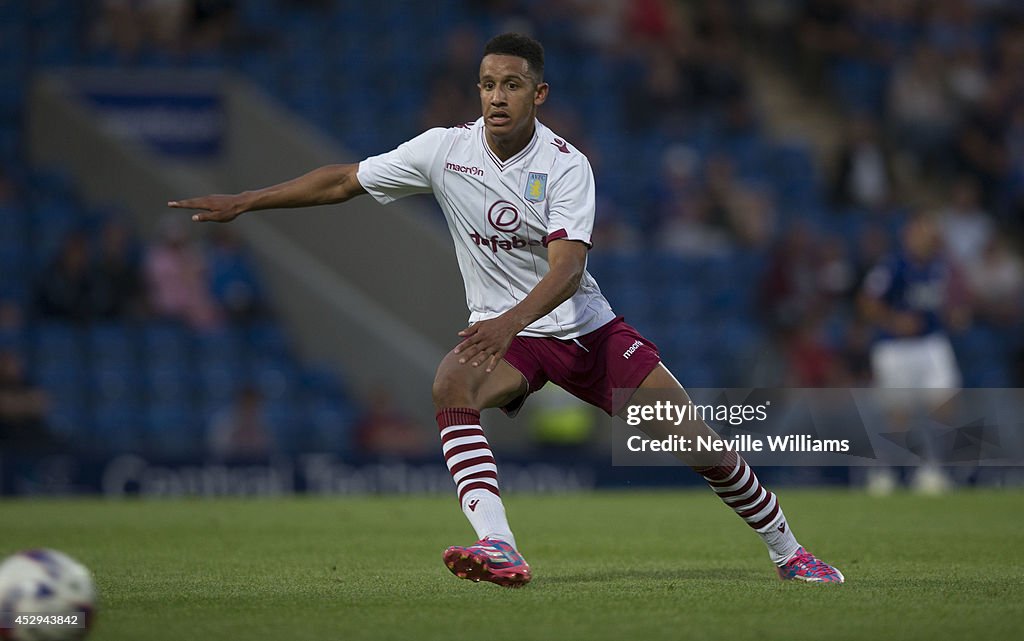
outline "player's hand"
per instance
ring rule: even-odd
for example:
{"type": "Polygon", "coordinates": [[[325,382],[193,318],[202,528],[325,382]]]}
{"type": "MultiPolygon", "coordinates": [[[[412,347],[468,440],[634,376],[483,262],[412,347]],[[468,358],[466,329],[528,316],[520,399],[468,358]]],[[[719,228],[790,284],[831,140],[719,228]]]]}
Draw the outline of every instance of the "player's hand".
{"type": "Polygon", "coordinates": [[[459,363],[468,363],[475,367],[486,364],[486,372],[492,372],[506,352],[512,340],[521,328],[516,326],[514,322],[502,315],[493,319],[477,322],[458,333],[464,340],[453,351],[460,356],[459,363]]]}
{"type": "Polygon", "coordinates": [[[192,216],[192,220],[198,222],[229,222],[248,210],[248,200],[244,194],[227,195],[217,194],[195,198],[168,202],[168,207],[201,210],[192,216]]]}

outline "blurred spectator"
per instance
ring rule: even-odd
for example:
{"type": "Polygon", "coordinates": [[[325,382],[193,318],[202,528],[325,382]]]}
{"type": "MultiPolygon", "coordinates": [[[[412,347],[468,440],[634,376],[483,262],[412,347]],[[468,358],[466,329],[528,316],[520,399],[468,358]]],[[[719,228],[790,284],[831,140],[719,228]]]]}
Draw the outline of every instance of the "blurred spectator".
{"type": "Polygon", "coordinates": [[[16,345],[23,336],[24,328],[24,315],[21,307],[16,301],[12,300],[0,299],[0,349],[5,349],[16,345]]]}
{"type": "Polygon", "coordinates": [[[667,123],[680,119],[687,113],[685,107],[692,106],[696,93],[692,78],[687,69],[673,53],[666,49],[655,49],[648,54],[637,76],[631,80],[633,85],[623,97],[628,116],[626,126],[633,132],[640,132],[652,129],[663,129],[667,123]]]}
{"type": "Polygon", "coordinates": [[[991,208],[997,205],[1003,181],[1008,175],[1009,160],[1005,143],[1008,122],[1004,118],[1004,96],[998,86],[993,86],[962,123],[956,135],[954,156],[960,171],[974,177],[979,183],[984,204],[991,208]]]}
{"type": "Polygon", "coordinates": [[[15,184],[8,175],[7,171],[3,165],[0,165],[0,206],[5,206],[16,202],[16,191],[15,184]]]}
{"type": "Polygon", "coordinates": [[[619,0],[569,0],[565,4],[576,28],[576,35],[581,45],[586,49],[603,51],[610,54],[617,53],[624,36],[625,21],[622,15],[626,8],[624,3],[619,0]]]}
{"type": "Polygon", "coordinates": [[[444,55],[439,57],[440,63],[431,68],[429,77],[433,79],[431,91],[420,119],[422,128],[447,127],[477,120],[480,116],[480,99],[477,84],[479,77],[480,53],[483,46],[476,30],[468,26],[454,28],[447,36],[444,55]]]}
{"type": "Polygon", "coordinates": [[[944,53],[950,55],[965,50],[969,50],[983,43],[986,39],[974,5],[974,0],[939,0],[941,1],[922,3],[926,17],[924,23],[924,40],[944,53]]]}
{"type": "Polygon", "coordinates": [[[425,437],[426,432],[414,423],[397,408],[389,387],[379,385],[370,395],[366,404],[366,410],[355,426],[355,436],[359,449],[364,453],[380,456],[413,457],[424,456],[433,450],[425,437]]]}
{"type": "Polygon", "coordinates": [[[94,264],[94,287],[93,296],[96,315],[107,319],[121,318],[139,311],[142,291],[142,281],[139,260],[128,228],[122,221],[111,219],[104,226],[101,233],[99,252],[94,264]]]}
{"type": "Polygon", "coordinates": [[[759,295],[759,307],[764,310],[765,316],[774,328],[783,332],[788,332],[798,327],[802,319],[816,315],[820,302],[817,289],[817,271],[814,258],[814,248],[819,240],[815,232],[806,224],[798,224],[782,236],[781,240],[773,252],[762,280],[759,295]]]}
{"type": "Polygon", "coordinates": [[[121,55],[128,59],[134,59],[146,45],[151,45],[165,51],[177,50],[182,44],[184,29],[191,8],[189,0],[103,0],[102,12],[100,21],[96,26],[96,38],[101,44],[112,43],[121,55]]]}
{"type": "Polygon", "coordinates": [[[696,173],[699,159],[696,153],[687,147],[677,145],[666,150],[663,156],[662,179],[657,184],[654,206],[662,225],[656,234],[663,248],[682,255],[697,256],[725,255],[733,246],[733,240],[727,230],[718,225],[713,225],[709,219],[710,212],[703,196],[703,190],[696,173]]]}
{"type": "Polygon", "coordinates": [[[25,377],[21,360],[15,353],[8,351],[0,351],[0,447],[10,446],[21,447],[39,447],[52,446],[56,442],[46,426],[46,415],[48,408],[48,400],[45,392],[29,383],[25,377]]]}
{"type": "Polygon", "coordinates": [[[671,252],[686,256],[703,257],[726,256],[734,246],[734,242],[726,230],[709,222],[709,209],[700,201],[680,204],[670,210],[670,217],[664,223],[657,235],[661,247],[671,252]]]}
{"type": "Polygon", "coordinates": [[[854,118],[847,124],[846,139],[839,153],[833,189],[833,201],[841,207],[854,207],[877,211],[890,203],[892,194],[892,174],[889,156],[879,138],[876,124],[871,120],[863,116],[854,118]]]}
{"type": "Polygon", "coordinates": [[[685,20],[678,3],[667,0],[636,0],[628,3],[624,17],[631,45],[654,50],[668,48],[681,41],[680,37],[684,31],[685,20]]]}
{"type": "Polygon", "coordinates": [[[209,253],[209,278],[210,288],[216,301],[232,322],[247,322],[264,316],[267,311],[266,299],[255,270],[249,259],[239,238],[233,230],[224,225],[213,229],[209,253]]]}
{"type": "Polygon", "coordinates": [[[938,221],[943,237],[945,246],[954,260],[962,267],[969,268],[979,261],[993,233],[993,224],[990,216],[981,206],[976,180],[968,176],[960,176],[953,185],[948,206],[939,212],[938,221]]]}
{"type": "Polygon", "coordinates": [[[709,158],[705,168],[704,193],[704,206],[707,210],[707,219],[709,223],[727,231],[730,237],[746,246],[759,247],[769,240],[774,227],[774,206],[766,193],[754,185],[738,178],[734,161],[724,154],[716,154],[709,158]]]}
{"type": "Polygon", "coordinates": [[[189,46],[194,49],[205,50],[216,50],[222,48],[229,38],[233,29],[236,15],[236,0],[191,0],[186,10],[185,25],[189,46]]]}
{"type": "Polygon", "coordinates": [[[946,161],[956,115],[954,101],[947,84],[945,64],[938,50],[922,43],[916,49],[912,57],[898,65],[890,80],[888,103],[888,109],[891,126],[897,145],[910,151],[918,167],[937,168],[940,163],[948,167],[946,161]]]}
{"type": "Polygon", "coordinates": [[[239,390],[232,405],[215,415],[211,421],[208,431],[207,441],[209,453],[217,459],[232,462],[252,462],[266,460],[275,450],[275,444],[266,413],[263,395],[258,389],[252,386],[245,386],[239,390]]]}
{"type": "Polygon", "coordinates": [[[166,218],[162,223],[159,240],[149,248],[145,261],[145,271],[151,305],[154,313],[162,317],[181,320],[197,329],[209,329],[220,325],[221,314],[210,292],[206,275],[206,266],[202,252],[198,250],[188,235],[188,231],[181,222],[172,218],[166,218]]]}
{"type": "Polygon", "coordinates": [[[1024,261],[1010,249],[1005,240],[999,236],[991,236],[982,250],[980,256],[967,267],[966,274],[968,284],[972,292],[975,312],[979,317],[999,326],[1011,326],[1021,321],[1024,310],[1024,261]]]}
{"type": "Polygon", "coordinates": [[[38,314],[43,317],[79,323],[85,323],[93,319],[95,310],[94,299],[95,282],[90,267],[88,236],[81,232],[75,232],[66,237],[56,257],[37,279],[35,296],[38,314]]]}
{"type": "Polygon", "coordinates": [[[958,113],[972,108],[985,94],[989,86],[989,82],[980,48],[970,48],[959,51],[945,66],[947,73],[947,83],[952,96],[956,100],[958,113]]]}
{"type": "Polygon", "coordinates": [[[694,90],[701,104],[713,110],[728,107],[731,111],[747,103],[748,91],[741,50],[738,23],[731,4],[723,0],[709,0],[696,5],[693,28],[697,43],[696,65],[694,69],[694,90]]]}
{"type": "Polygon", "coordinates": [[[854,257],[855,278],[854,278],[855,286],[859,288],[863,283],[868,273],[890,253],[892,241],[886,230],[880,224],[868,224],[861,229],[856,240],[856,249],[854,257]]]}
{"type": "Polygon", "coordinates": [[[856,269],[848,254],[847,247],[840,238],[833,236],[826,236],[817,246],[815,259],[817,275],[817,290],[823,296],[829,299],[838,301],[852,297],[858,284],[856,277],[856,269]]]}
{"type": "Polygon", "coordinates": [[[819,86],[818,77],[831,67],[839,55],[852,50],[856,44],[855,36],[850,28],[850,3],[846,0],[808,0],[804,3],[803,14],[799,20],[798,35],[803,50],[800,60],[805,66],[806,81],[815,87],[819,86]]]}
{"type": "Polygon", "coordinates": [[[788,375],[786,386],[800,388],[841,386],[847,383],[849,377],[843,372],[843,362],[829,345],[824,335],[824,327],[818,319],[812,316],[804,319],[786,341],[785,353],[788,375]]]}

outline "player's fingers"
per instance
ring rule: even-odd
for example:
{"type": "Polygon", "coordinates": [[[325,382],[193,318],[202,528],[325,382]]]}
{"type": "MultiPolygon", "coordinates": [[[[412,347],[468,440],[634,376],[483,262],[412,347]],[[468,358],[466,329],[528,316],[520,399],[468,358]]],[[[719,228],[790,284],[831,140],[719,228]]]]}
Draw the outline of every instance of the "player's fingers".
{"type": "Polygon", "coordinates": [[[492,372],[496,368],[498,364],[501,359],[499,353],[494,353],[491,357],[486,370],[488,372],[492,372]]]}
{"type": "Polygon", "coordinates": [[[167,202],[168,207],[176,208],[197,209],[201,209],[205,208],[200,204],[201,199],[195,198],[191,199],[177,200],[167,202]]]}
{"type": "Polygon", "coordinates": [[[458,332],[458,336],[468,337],[474,335],[478,330],[478,324],[475,323],[458,332]]]}
{"type": "Polygon", "coordinates": [[[468,339],[456,348],[456,352],[460,354],[459,362],[464,364],[474,357],[475,354],[481,349],[475,340],[468,339]]]}
{"type": "Polygon", "coordinates": [[[474,324],[458,332],[458,335],[465,339],[454,348],[454,353],[461,353],[469,346],[475,343],[475,339],[470,338],[475,335],[477,331],[477,326],[474,324]]]}
{"type": "Polygon", "coordinates": [[[472,358],[472,363],[470,364],[474,367],[478,367],[482,364],[486,362],[490,353],[490,350],[482,350],[472,358]]]}

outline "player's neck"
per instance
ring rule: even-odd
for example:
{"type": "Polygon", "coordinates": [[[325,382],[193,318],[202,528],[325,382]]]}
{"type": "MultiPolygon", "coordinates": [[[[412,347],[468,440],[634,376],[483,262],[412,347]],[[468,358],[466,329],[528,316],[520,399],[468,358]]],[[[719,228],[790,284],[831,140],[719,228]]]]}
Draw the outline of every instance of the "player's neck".
{"type": "Polygon", "coordinates": [[[531,121],[529,127],[520,132],[508,136],[498,137],[492,135],[490,131],[485,130],[485,141],[490,149],[500,161],[505,161],[514,156],[524,149],[532,139],[535,134],[536,127],[535,122],[531,121]]]}

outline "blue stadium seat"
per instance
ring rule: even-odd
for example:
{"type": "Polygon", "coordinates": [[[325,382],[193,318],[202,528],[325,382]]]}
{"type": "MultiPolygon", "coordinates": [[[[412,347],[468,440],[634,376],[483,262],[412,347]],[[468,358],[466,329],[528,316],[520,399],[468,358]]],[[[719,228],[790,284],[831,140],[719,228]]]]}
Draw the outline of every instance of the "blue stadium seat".
{"type": "Polygon", "coordinates": [[[234,326],[228,325],[221,328],[199,331],[194,334],[196,354],[197,359],[207,362],[212,362],[218,360],[234,361],[242,356],[247,338],[245,330],[234,326]]]}
{"type": "Polygon", "coordinates": [[[184,364],[189,363],[192,355],[192,343],[189,331],[179,323],[171,322],[154,322],[146,325],[142,331],[142,353],[144,360],[151,363],[184,364]]]}
{"type": "Polygon", "coordinates": [[[317,397],[307,401],[306,408],[312,444],[316,449],[346,454],[353,450],[353,432],[355,413],[351,407],[337,399],[326,397],[317,397]]]}
{"type": "Polygon", "coordinates": [[[205,403],[220,406],[228,404],[234,397],[240,386],[247,382],[251,374],[248,370],[242,367],[240,361],[221,360],[200,360],[195,369],[195,388],[198,398],[205,403]]]}
{"type": "Polygon", "coordinates": [[[131,360],[121,363],[97,361],[92,363],[90,370],[92,396],[98,402],[114,402],[137,403],[142,399],[143,383],[140,371],[131,360]]]}
{"type": "Polygon", "coordinates": [[[287,398],[284,398],[267,403],[266,408],[266,416],[277,448],[285,452],[293,453],[299,451],[302,444],[302,429],[303,417],[302,406],[287,398]]]}
{"type": "Polygon", "coordinates": [[[144,441],[146,449],[156,456],[174,458],[197,455],[203,450],[201,417],[194,412],[191,405],[180,403],[151,403],[146,408],[144,414],[144,441]]]}
{"type": "Polygon", "coordinates": [[[284,328],[274,321],[258,321],[250,325],[247,330],[247,339],[250,353],[265,355],[284,358],[290,354],[290,342],[284,328]]]}
{"type": "Polygon", "coordinates": [[[48,427],[56,434],[66,439],[74,445],[87,445],[86,440],[91,429],[91,419],[89,415],[87,402],[82,398],[61,394],[57,394],[48,389],[49,400],[47,420],[48,427]]]}
{"type": "Polygon", "coordinates": [[[141,450],[143,443],[143,412],[141,406],[136,403],[120,400],[107,402],[101,401],[96,403],[93,410],[93,434],[101,443],[104,450],[109,452],[120,453],[141,450]]]}
{"type": "Polygon", "coordinates": [[[119,322],[104,322],[92,326],[87,333],[88,352],[93,362],[112,365],[134,365],[138,355],[138,340],[136,328],[127,323],[119,322]]]}
{"type": "Polygon", "coordinates": [[[146,394],[150,403],[186,404],[190,403],[193,395],[194,375],[191,369],[183,363],[165,362],[151,362],[146,365],[144,376],[146,394]]]}
{"type": "Polygon", "coordinates": [[[82,360],[82,342],[81,330],[76,326],[65,323],[45,321],[37,324],[33,329],[34,357],[37,363],[51,363],[72,368],[80,367],[82,360]]]}

